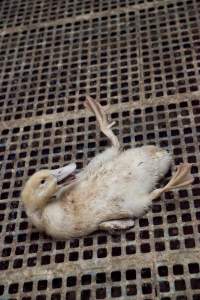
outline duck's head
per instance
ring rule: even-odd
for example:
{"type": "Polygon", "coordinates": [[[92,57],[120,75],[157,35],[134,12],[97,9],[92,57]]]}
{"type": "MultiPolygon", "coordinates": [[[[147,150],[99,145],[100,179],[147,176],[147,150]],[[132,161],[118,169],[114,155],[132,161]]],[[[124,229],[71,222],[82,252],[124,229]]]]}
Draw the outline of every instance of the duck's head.
{"type": "Polygon", "coordinates": [[[73,163],[59,169],[51,170],[41,170],[37,172],[30,177],[26,183],[21,195],[23,201],[26,207],[32,210],[35,209],[40,209],[45,206],[45,205],[62,186],[61,182],[66,178],[66,183],[70,183],[70,180],[67,180],[72,178],[77,165],[73,163]]]}

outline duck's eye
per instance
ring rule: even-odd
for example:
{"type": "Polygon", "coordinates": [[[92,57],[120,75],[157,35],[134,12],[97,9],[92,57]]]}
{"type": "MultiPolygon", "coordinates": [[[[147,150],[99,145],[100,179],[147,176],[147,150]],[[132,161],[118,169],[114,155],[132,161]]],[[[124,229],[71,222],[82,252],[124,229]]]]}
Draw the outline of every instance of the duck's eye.
{"type": "Polygon", "coordinates": [[[45,179],[43,179],[42,181],[41,179],[41,184],[44,184],[45,183],[45,179]]]}

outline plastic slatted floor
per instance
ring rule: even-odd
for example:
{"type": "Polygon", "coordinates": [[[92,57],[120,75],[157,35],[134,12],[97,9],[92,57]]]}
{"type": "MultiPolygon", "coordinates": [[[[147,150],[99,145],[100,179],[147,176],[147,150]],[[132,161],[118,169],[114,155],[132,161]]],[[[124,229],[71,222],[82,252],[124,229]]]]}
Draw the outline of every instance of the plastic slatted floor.
{"type": "Polygon", "coordinates": [[[90,299],[187,300],[200,300],[200,183],[199,178],[200,154],[200,0],[119,0],[47,1],[3,0],[0,5],[0,193],[0,300],[86,300],[90,299]],[[88,115],[83,108],[83,102],[87,93],[97,99],[106,107],[111,119],[116,121],[115,131],[125,148],[147,144],[155,144],[172,151],[174,159],[173,168],[184,160],[193,163],[192,172],[195,178],[193,187],[168,193],[154,203],[149,213],[137,221],[133,229],[115,236],[100,232],[83,238],[66,241],[54,241],[37,231],[29,223],[20,200],[21,189],[29,176],[41,168],[55,168],[76,160],[79,169],[83,168],[90,159],[107,147],[107,141],[97,128],[95,118],[88,115]]]}

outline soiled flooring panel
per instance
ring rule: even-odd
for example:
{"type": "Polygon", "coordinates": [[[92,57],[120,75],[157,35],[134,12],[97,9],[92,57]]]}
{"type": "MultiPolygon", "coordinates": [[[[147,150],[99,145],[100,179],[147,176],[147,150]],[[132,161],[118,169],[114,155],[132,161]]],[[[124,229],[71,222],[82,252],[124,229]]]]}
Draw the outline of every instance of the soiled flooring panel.
{"type": "Polygon", "coordinates": [[[45,117],[61,113],[79,113],[83,108],[83,103],[86,94],[97,97],[102,105],[116,106],[118,109],[125,104],[132,106],[139,106],[150,102],[159,102],[160,98],[186,94],[199,93],[199,47],[200,43],[199,22],[199,1],[187,1],[158,1],[150,6],[127,6],[125,11],[116,9],[84,19],[83,15],[78,21],[75,17],[70,21],[64,18],[60,22],[40,23],[35,26],[23,26],[12,31],[6,30],[0,32],[0,65],[1,69],[0,80],[1,84],[0,95],[0,117],[2,121],[18,120],[41,116],[45,117]]]}
{"type": "Polygon", "coordinates": [[[199,58],[199,1],[190,0],[186,1],[74,1],[46,2],[47,1],[3,1],[1,7],[0,56],[1,71],[0,76],[0,268],[0,300],[22,299],[26,300],[91,299],[200,300],[199,250],[200,234],[200,191],[199,174],[200,158],[199,154],[200,126],[199,58]],[[175,192],[166,193],[153,204],[152,210],[137,222],[133,229],[115,236],[99,232],[84,238],[67,241],[54,241],[36,231],[29,223],[20,200],[21,189],[29,176],[41,168],[56,168],[72,161],[76,162],[79,169],[83,168],[92,158],[108,146],[106,138],[100,133],[94,117],[83,111],[83,102],[87,93],[96,98],[105,106],[111,120],[116,121],[114,129],[125,149],[146,144],[155,144],[173,152],[173,169],[184,160],[193,164],[192,170],[195,180],[192,186],[175,192]]]}

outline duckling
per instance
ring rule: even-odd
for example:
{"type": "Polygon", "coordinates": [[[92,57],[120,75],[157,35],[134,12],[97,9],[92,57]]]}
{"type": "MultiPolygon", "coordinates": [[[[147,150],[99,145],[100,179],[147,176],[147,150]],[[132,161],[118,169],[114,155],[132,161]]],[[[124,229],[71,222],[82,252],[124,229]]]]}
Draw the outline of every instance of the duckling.
{"type": "Polygon", "coordinates": [[[107,136],[111,143],[110,147],[92,159],[91,162],[70,181],[65,185],[58,185],[63,179],[71,176],[76,171],[76,165],[72,163],[64,167],[54,170],[41,170],[32,175],[25,185],[21,195],[27,214],[30,219],[39,231],[44,231],[49,235],[57,239],[68,239],[87,235],[97,230],[105,230],[111,232],[118,230],[125,230],[134,226],[134,220],[146,213],[151,205],[153,200],[159,197],[162,193],[191,184],[193,179],[190,173],[191,165],[187,163],[179,165],[176,172],[166,186],[158,189],[155,188],[159,180],[166,174],[170,167],[172,160],[170,153],[165,150],[158,147],[149,145],[122,151],[118,140],[111,129],[114,123],[109,124],[105,112],[99,103],[88,96],[85,102],[86,109],[95,114],[98,123],[102,132],[107,136]]]}

